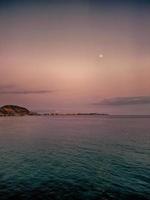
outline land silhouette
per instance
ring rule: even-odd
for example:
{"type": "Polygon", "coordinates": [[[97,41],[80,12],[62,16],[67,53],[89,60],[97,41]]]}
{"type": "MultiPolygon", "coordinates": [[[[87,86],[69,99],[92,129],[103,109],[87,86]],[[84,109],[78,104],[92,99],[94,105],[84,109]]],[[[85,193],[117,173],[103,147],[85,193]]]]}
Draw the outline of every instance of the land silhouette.
{"type": "Polygon", "coordinates": [[[4,105],[6,106],[2,106],[0,109],[0,116],[19,116],[26,115],[30,115],[33,113],[31,112],[27,109],[23,107],[15,105],[4,105]]]}
{"type": "Polygon", "coordinates": [[[27,108],[16,105],[5,105],[1,107],[0,108],[0,117],[15,116],[53,116],[51,117],[56,116],[94,116],[116,118],[150,118],[150,115],[133,115],[135,114],[125,115],[109,114],[105,113],[87,112],[81,113],[83,112],[73,113],[62,113],[56,112],[44,113],[40,113],[31,111],[28,109],[27,108]]]}
{"type": "Polygon", "coordinates": [[[0,116],[23,116],[27,115],[31,116],[29,115],[40,116],[57,116],[62,115],[60,116],[64,115],[62,116],[66,115],[68,116],[77,115],[99,115],[106,116],[109,114],[101,113],[60,113],[56,112],[48,113],[39,113],[28,110],[27,108],[16,105],[5,105],[1,107],[0,108],[0,116]]]}

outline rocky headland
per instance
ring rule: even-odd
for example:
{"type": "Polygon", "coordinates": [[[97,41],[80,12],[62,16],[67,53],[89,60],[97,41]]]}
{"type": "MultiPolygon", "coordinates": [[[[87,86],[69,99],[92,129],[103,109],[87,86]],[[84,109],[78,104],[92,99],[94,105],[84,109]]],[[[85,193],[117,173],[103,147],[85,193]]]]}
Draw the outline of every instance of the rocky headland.
{"type": "Polygon", "coordinates": [[[23,107],[15,105],[6,105],[1,107],[0,108],[0,116],[21,116],[28,115],[32,115],[35,113],[33,113],[27,109],[23,107]]]}
{"type": "Polygon", "coordinates": [[[40,114],[35,112],[30,111],[26,108],[20,106],[14,105],[6,105],[1,107],[0,108],[0,116],[27,116],[25,115],[32,116],[30,115],[35,116],[83,116],[81,115],[88,116],[98,116],[96,115],[103,116],[108,116],[108,114],[100,113],[54,113],[56,112],[52,113],[44,113],[40,114]]]}

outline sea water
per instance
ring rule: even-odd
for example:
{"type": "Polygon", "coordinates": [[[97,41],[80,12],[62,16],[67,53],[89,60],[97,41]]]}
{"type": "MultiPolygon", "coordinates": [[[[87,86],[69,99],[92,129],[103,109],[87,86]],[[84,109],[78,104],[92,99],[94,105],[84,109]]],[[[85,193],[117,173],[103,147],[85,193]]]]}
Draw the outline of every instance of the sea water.
{"type": "Polygon", "coordinates": [[[150,199],[150,118],[117,118],[93,116],[58,116],[54,117],[46,116],[41,117],[35,116],[31,117],[0,117],[0,200],[9,199],[21,199],[26,200],[30,199],[53,200],[141,200],[146,200],[150,199]]]}

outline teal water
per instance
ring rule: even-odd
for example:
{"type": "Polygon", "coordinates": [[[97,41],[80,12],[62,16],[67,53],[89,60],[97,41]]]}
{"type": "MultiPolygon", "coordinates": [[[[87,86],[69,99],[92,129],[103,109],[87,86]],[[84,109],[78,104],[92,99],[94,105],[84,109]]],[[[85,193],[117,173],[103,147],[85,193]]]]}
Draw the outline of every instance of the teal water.
{"type": "Polygon", "coordinates": [[[30,199],[53,200],[141,200],[146,200],[150,199],[150,119],[146,118],[106,118],[82,116],[76,117],[0,117],[0,200],[9,199],[20,199],[26,200],[30,199]]]}

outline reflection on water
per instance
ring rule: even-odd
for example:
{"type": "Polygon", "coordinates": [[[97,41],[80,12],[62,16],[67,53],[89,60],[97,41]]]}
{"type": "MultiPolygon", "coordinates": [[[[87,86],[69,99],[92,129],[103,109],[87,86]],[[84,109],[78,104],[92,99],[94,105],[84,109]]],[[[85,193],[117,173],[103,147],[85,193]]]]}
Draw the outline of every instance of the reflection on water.
{"type": "Polygon", "coordinates": [[[130,118],[117,119],[81,116],[79,117],[12,117],[0,118],[0,199],[29,199],[76,200],[117,200],[121,199],[142,200],[150,199],[150,143],[150,119],[130,118]]]}

